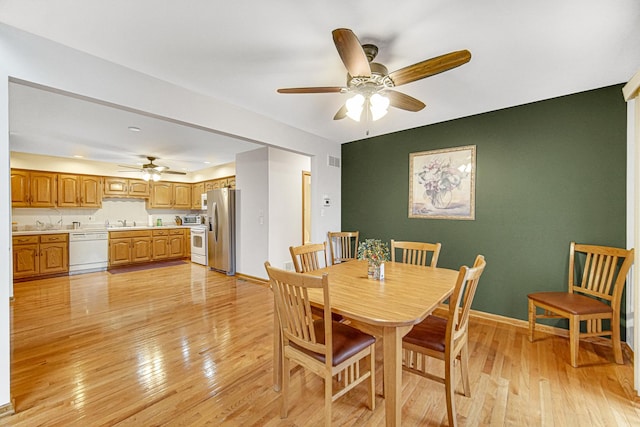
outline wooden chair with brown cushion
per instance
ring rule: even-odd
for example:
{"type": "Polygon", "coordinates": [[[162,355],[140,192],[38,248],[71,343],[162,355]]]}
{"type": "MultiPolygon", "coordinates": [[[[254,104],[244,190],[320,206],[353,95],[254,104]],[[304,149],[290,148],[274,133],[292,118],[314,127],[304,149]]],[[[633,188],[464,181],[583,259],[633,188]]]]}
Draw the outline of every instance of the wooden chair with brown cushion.
{"type": "Polygon", "coordinates": [[[358,231],[346,232],[328,232],[328,236],[331,259],[331,265],[351,260],[356,259],[358,246],[359,233],[358,231]]]}
{"type": "Polygon", "coordinates": [[[463,389],[465,396],[470,397],[470,387],[468,373],[468,323],[470,310],[480,277],[485,269],[486,261],[482,255],[478,255],[472,268],[463,265],[460,269],[455,287],[449,302],[447,317],[431,315],[415,326],[403,339],[403,369],[422,376],[445,384],[447,410],[449,426],[457,426],[454,397],[455,386],[454,373],[455,360],[460,360],[463,389]],[[444,378],[431,374],[428,370],[428,365],[427,361],[429,357],[443,360],[445,364],[445,374],[444,378]]]}
{"type": "Polygon", "coordinates": [[[528,294],[529,318],[529,340],[533,342],[536,320],[542,318],[565,318],[569,320],[569,334],[571,366],[578,367],[577,359],[580,337],[610,336],[616,363],[624,364],[620,339],[620,305],[627,274],[634,260],[634,250],[611,247],[571,243],[569,257],[568,292],[541,292],[528,294]],[[581,332],[579,324],[583,321],[587,322],[585,332],[581,332]],[[608,319],[610,326],[605,329],[602,321],[608,319]],[[543,313],[538,313],[538,308],[543,309],[543,313]]]}
{"type": "Polygon", "coordinates": [[[396,262],[396,249],[402,249],[402,254],[401,259],[397,260],[405,263],[427,266],[436,267],[441,247],[441,243],[428,243],[404,241],[396,241],[391,238],[391,261],[396,262]],[[429,254],[431,254],[431,261],[428,263],[429,254]]]}
{"type": "Polygon", "coordinates": [[[303,273],[323,268],[327,266],[326,249],[326,242],[321,243],[312,243],[299,246],[290,246],[289,250],[294,264],[295,271],[299,273],[303,273]],[[319,255],[323,256],[321,263],[319,255]]]}
{"type": "Polygon", "coordinates": [[[331,426],[332,402],[366,380],[368,394],[367,405],[371,410],[375,409],[375,338],[350,326],[331,320],[330,312],[329,277],[326,273],[320,277],[282,270],[272,267],[267,261],[265,265],[274,294],[282,341],[282,367],[283,377],[281,394],[282,398],[281,417],[287,418],[289,391],[289,362],[292,361],[323,377],[325,386],[325,426],[331,426]],[[324,315],[322,319],[312,318],[309,292],[319,291],[323,297],[324,315]]]}

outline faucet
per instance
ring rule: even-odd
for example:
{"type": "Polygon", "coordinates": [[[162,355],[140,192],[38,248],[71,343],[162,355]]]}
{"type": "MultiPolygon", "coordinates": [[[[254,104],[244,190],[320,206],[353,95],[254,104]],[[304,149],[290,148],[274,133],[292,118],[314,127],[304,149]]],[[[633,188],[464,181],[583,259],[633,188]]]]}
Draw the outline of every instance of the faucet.
{"type": "Polygon", "coordinates": [[[118,220],[119,223],[122,223],[122,226],[125,227],[126,227],[126,219],[124,220],[118,220]]]}

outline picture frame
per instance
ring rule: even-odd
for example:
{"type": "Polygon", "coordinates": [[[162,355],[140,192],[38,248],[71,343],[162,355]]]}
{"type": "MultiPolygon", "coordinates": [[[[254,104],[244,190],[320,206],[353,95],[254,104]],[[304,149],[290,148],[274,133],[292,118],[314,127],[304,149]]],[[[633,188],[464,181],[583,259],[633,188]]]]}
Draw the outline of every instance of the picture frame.
{"type": "Polygon", "coordinates": [[[457,220],[475,220],[475,191],[476,145],[458,147],[411,153],[409,157],[409,200],[408,218],[446,219],[457,220]]]}

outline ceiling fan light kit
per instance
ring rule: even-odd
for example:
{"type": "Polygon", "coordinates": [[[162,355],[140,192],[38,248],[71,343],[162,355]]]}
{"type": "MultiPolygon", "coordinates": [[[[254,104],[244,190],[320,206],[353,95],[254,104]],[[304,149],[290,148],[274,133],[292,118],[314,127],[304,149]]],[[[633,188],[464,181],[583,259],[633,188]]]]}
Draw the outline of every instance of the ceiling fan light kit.
{"type": "Polygon", "coordinates": [[[424,103],[410,96],[392,89],[392,88],[446,71],[464,64],[472,58],[469,50],[460,50],[422,61],[389,73],[384,65],[373,62],[378,52],[378,47],[371,44],[361,45],[354,33],[350,29],[339,28],[332,32],[334,43],[344,65],[348,72],[346,87],[318,87],[286,88],[278,89],[277,93],[292,94],[329,93],[344,93],[352,95],[334,116],[334,120],[338,120],[348,117],[356,121],[360,121],[364,111],[367,119],[374,121],[385,116],[390,106],[407,111],[414,112],[420,111],[425,107],[424,103]]]}

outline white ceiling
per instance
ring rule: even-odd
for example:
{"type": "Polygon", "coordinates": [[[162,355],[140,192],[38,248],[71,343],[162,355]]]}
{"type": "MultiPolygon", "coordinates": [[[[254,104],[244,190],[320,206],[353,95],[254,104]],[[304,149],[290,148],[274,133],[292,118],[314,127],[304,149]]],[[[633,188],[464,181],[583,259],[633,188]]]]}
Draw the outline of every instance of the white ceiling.
{"type": "MultiPolygon", "coordinates": [[[[636,0],[548,0],[430,1],[330,0],[321,2],[236,0],[231,2],[150,0],[0,0],[0,21],[32,33],[243,108],[313,134],[341,143],[366,138],[367,126],[347,119],[336,121],[331,119],[346,99],[342,94],[277,95],[276,88],[307,86],[344,86],[347,74],[332,41],[331,30],[341,27],[352,29],[362,43],[374,43],[381,49],[375,61],[385,64],[390,71],[455,50],[467,49],[473,54],[470,62],[453,70],[399,87],[400,91],[426,102],[427,108],[415,113],[392,109],[387,116],[369,126],[370,137],[624,82],[640,68],[640,3],[636,0]]],[[[10,85],[10,126],[12,150],[64,156],[79,154],[98,160],[131,163],[138,155],[156,155],[173,169],[196,170],[202,168],[203,153],[215,153],[209,160],[213,164],[233,161],[234,150],[245,151],[257,146],[211,132],[153,118],[22,85],[10,85]],[[144,130],[135,134],[125,129],[132,124],[144,130]]]]}

